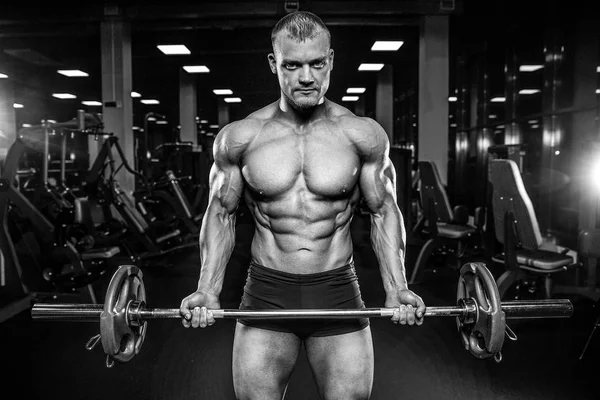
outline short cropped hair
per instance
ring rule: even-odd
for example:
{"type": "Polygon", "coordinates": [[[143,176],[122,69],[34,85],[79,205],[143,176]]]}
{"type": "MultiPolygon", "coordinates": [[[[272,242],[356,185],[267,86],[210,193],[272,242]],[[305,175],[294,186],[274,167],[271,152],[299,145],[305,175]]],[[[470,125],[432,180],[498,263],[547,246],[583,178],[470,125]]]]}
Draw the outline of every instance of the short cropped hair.
{"type": "Polygon", "coordinates": [[[279,20],[272,30],[271,37],[273,49],[275,46],[275,41],[278,33],[284,30],[287,32],[289,38],[302,42],[313,38],[321,32],[325,32],[331,40],[331,34],[321,18],[314,14],[306,11],[296,11],[288,14],[279,20]]]}

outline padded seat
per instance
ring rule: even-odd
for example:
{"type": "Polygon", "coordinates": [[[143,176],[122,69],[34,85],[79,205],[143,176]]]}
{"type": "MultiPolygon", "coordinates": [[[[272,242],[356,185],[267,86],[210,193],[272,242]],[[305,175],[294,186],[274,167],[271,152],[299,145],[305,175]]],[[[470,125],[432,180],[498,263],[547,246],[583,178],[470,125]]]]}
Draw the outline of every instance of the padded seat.
{"type": "Polygon", "coordinates": [[[446,238],[453,239],[461,239],[466,238],[471,235],[477,233],[477,229],[469,226],[443,223],[438,223],[437,226],[438,231],[438,235],[446,238]]]}
{"type": "MultiPolygon", "coordinates": [[[[516,250],[517,260],[520,268],[529,270],[533,272],[544,273],[552,273],[561,271],[565,271],[565,267],[575,264],[573,258],[570,256],[555,252],[543,250],[518,249],[516,250]]],[[[493,261],[504,263],[503,257],[499,256],[493,257],[493,261]]]]}
{"type": "Polygon", "coordinates": [[[87,250],[79,254],[83,260],[104,259],[108,259],[119,253],[120,251],[119,247],[114,246],[112,247],[107,247],[87,250]]]}

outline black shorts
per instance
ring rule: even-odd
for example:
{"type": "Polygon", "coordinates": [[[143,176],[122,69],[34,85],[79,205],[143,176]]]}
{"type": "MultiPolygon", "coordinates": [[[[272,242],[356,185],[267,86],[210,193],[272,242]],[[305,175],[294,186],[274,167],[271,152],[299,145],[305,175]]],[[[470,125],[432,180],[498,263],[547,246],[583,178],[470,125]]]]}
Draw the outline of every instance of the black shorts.
{"type": "MultiPolygon", "coordinates": [[[[309,274],[294,274],[271,269],[255,263],[251,263],[241,303],[240,309],[354,309],[365,308],[361,295],[359,286],[353,263],[332,270],[309,274]]],[[[351,319],[327,319],[267,320],[237,319],[240,323],[249,326],[270,330],[293,333],[303,340],[311,336],[328,336],[358,331],[369,325],[369,318],[355,318],[351,319]]]]}

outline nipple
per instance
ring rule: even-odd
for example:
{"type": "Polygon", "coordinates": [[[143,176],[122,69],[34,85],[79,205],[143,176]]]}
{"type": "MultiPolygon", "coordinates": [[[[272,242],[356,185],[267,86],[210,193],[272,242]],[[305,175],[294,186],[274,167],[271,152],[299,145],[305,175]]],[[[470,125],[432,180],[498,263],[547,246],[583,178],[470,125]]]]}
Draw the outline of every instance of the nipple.
{"type": "Polygon", "coordinates": [[[264,190],[259,190],[259,195],[264,196],[264,190]]]}

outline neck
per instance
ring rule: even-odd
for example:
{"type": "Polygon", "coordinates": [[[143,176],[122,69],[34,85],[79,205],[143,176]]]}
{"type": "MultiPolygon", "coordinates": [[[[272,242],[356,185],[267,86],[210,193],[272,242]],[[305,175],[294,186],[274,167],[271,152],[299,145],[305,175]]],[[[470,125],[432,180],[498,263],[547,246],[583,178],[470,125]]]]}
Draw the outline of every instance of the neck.
{"type": "Polygon", "coordinates": [[[293,123],[302,125],[313,121],[321,117],[326,111],[326,100],[323,96],[318,104],[312,107],[304,109],[297,109],[290,104],[286,97],[282,95],[279,101],[279,109],[283,117],[293,123]]]}

